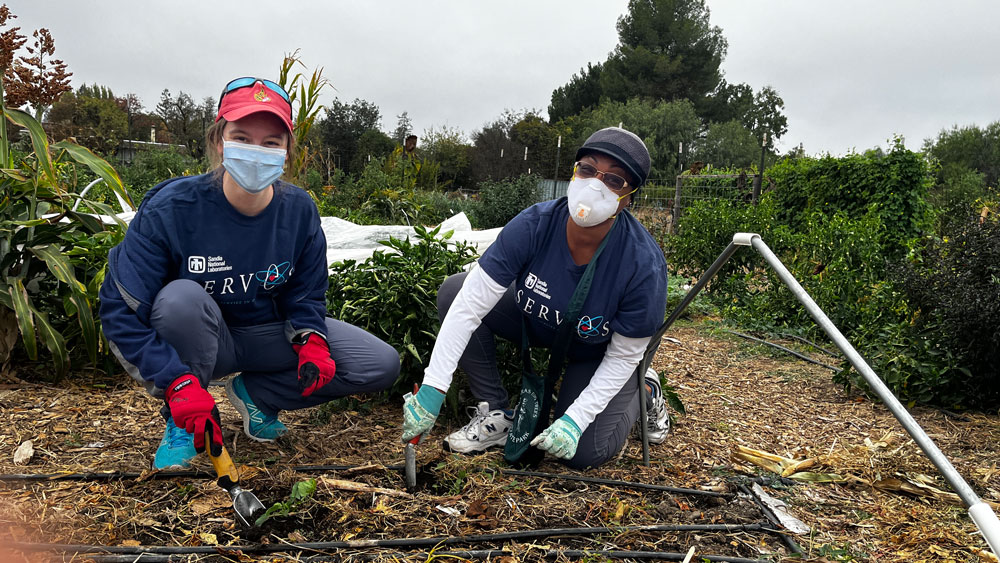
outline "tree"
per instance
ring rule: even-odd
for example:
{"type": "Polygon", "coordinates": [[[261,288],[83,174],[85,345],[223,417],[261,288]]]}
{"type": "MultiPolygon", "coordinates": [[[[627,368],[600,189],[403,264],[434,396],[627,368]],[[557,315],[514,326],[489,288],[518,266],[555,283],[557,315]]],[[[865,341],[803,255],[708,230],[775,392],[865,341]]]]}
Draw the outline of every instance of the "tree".
{"type": "Polygon", "coordinates": [[[169,135],[168,139],[157,138],[158,141],[185,145],[192,155],[199,157],[204,154],[203,142],[205,129],[205,116],[207,111],[209,119],[213,119],[215,103],[212,98],[206,98],[201,105],[195,103],[191,96],[181,90],[175,98],[168,89],[164,89],[161,94],[161,98],[155,109],[155,113],[162,120],[169,135]]]}
{"type": "Polygon", "coordinates": [[[753,132],[746,128],[740,120],[735,119],[722,123],[714,123],[710,125],[704,138],[697,142],[693,158],[706,164],[723,168],[728,167],[747,168],[758,161],[760,154],[760,144],[753,132]]]}
{"type": "Polygon", "coordinates": [[[594,107],[601,101],[601,87],[600,78],[603,67],[602,63],[593,64],[589,63],[585,69],[581,69],[580,74],[574,74],[569,83],[558,88],[553,92],[548,112],[550,122],[554,123],[567,118],[578,113],[584,109],[594,107]]]}
{"type": "Polygon", "coordinates": [[[126,134],[128,126],[128,116],[119,105],[110,89],[99,85],[89,86],[84,84],[75,92],[66,92],[50,108],[47,115],[53,137],[57,139],[74,138],[76,142],[98,153],[107,155],[113,154],[126,134]]]}
{"type": "Polygon", "coordinates": [[[326,110],[326,116],[319,124],[320,137],[325,147],[333,151],[335,156],[334,161],[340,167],[359,173],[362,169],[353,167],[354,157],[358,149],[358,143],[362,135],[367,131],[380,129],[381,116],[379,108],[374,104],[361,99],[356,99],[348,105],[336,99],[326,110]]]}
{"type": "Polygon", "coordinates": [[[383,132],[377,129],[370,129],[361,134],[357,141],[355,153],[351,163],[350,169],[359,171],[364,169],[370,159],[377,159],[385,157],[391,154],[397,145],[395,141],[383,132]]]}
{"type": "Polygon", "coordinates": [[[720,66],[728,46],[720,28],[711,25],[705,0],[630,0],[628,11],[618,22],[619,44],[602,65],[590,66],[568,84],[554,91],[549,111],[553,121],[578,113],[600,100],[624,102],[634,97],[668,101],[684,99],[699,101],[715,89],[721,79],[720,66]]]}
{"type": "Polygon", "coordinates": [[[127,93],[124,97],[116,98],[116,102],[121,109],[126,113],[127,119],[127,133],[126,138],[133,139],[135,134],[135,125],[138,115],[142,113],[143,109],[141,101],[135,93],[127,93]]]}
{"type": "Polygon", "coordinates": [[[523,151],[523,145],[516,147],[510,137],[512,127],[522,119],[524,113],[505,110],[497,119],[486,125],[479,131],[473,134],[473,140],[474,150],[472,160],[472,168],[473,178],[477,183],[487,179],[498,180],[519,175],[525,172],[522,159],[516,149],[523,151]]]}
{"type": "Polygon", "coordinates": [[[696,109],[705,123],[722,123],[734,120],[739,120],[743,122],[745,117],[754,109],[754,93],[752,87],[746,83],[732,84],[722,79],[712,93],[696,103],[696,109]]]}
{"type": "Polygon", "coordinates": [[[745,126],[753,132],[757,139],[764,141],[763,146],[772,147],[775,141],[787,132],[787,118],[780,112],[784,107],[783,100],[772,87],[766,86],[754,96],[753,107],[744,120],[745,126]]]}
{"type": "MultiPolygon", "coordinates": [[[[534,112],[529,112],[511,128],[510,135],[513,146],[522,146],[527,148],[527,159],[523,164],[524,172],[530,171],[548,179],[554,172],[559,136],[569,132],[568,127],[561,125],[551,125],[534,112]]],[[[569,173],[573,155],[567,151],[563,152],[559,151],[565,162],[561,163],[560,169],[565,173],[569,173]]],[[[521,158],[524,162],[524,153],[520,153],[521,158]]]]}
{"type": "Polygon", "coordinates": [[[19,107],[26,104],[30,105],[34,110],[36,120],[40,121],[46,109],[64,93],[70,91],[69,78],[73,75],[67,71],[67,65],[61,60],[52,58],[55,52],[54,41],[49,31],[45,27],[33,32],[34,42],[32,46],[26,48],[28,54],[17,58],[7,70],[4,77],[7,85],[7,105],[13,107],[19,107]]]}
{"type": "Polygon", "coordinates": [[[455,190],[472,186],[471,165],[472,147],[459,129],[445,126],[438,130],[432,128],[424,132],[422,141],[424,154],[430,159],[440,164],[441,179],[455,190]]]}
{"type": "Polygon", "coordinates": [[[402,114],[397,116],[397,126],[392,137],[395,142],[400,145],[403,145],[406,138],[412,131],[412,121],[409,117],[407,112],[403,110],[402,114]]]}
{"type": "Polygon", "coordinates": [[[934,140],[929,139],[924,141],[924,151],[940,163],[939,182],[948,174],[957,175],[958,170],[971,170],[982,174],[985,185],[997,187],[1000,180],[1000,121],[996,121],[983,128],[974,125],[963,127],[955,126],[948,130],[942,130],[934,140]]]}

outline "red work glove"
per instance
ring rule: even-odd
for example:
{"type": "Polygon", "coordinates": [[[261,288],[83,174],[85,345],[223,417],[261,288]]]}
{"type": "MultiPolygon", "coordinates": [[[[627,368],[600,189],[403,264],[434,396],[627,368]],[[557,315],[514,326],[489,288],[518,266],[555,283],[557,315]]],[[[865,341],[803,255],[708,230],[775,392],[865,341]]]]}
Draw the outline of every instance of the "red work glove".
{"type": "Polygon", "coordinates": [[[191,374],[185,374],[174,380],[168,387],[166,391],[166,398],[174,423],[193,435],[193,441],[196,451],[201,452],[205,451],[205,433],[209,433],[211,437],[211,455],[218,456],[222,454],[223,442],[219,412],[212,397],[201,385],[197,377],[191,374]]]}
{"type": "Polygon", "coordinates": [[[336,365],[330,354],[329,346],[322,336],[316,333],[308,333],[303,343],[293,343],[293,348],[299,357],[298,372],[298,380],[300,392],[303,397],[308,397],[314,392],[331,381],[336,373],[336,365]]]}

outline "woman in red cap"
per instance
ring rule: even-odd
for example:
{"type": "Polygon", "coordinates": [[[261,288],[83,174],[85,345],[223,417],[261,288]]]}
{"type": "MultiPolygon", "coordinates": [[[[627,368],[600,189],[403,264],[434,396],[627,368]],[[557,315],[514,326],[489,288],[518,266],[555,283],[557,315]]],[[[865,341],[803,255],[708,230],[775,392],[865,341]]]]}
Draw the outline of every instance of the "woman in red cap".
{"type": "MultiPolygon", "coordinates": [[[[666,303],[667,270],[664,255],[653,238],[626,209],[650,172],[650,156],[641,138],[616,126],[595,131],[577,152],[573,176],[566,197],[533,205],[508,223],[471,271],[449,277],[437,293],[442,324],[420,390],[405,401],[402,439],[406,441],[431,429],[457,366],[465,372],[478,405],[469,424],[445,438],[445,449],[474,454],[492,447],[504,447],[506,460],[520,464],[536,464],[546,452],[574,468],[597,467],[612,458],[623,446],[640,410],[636,370],[652,336],[663,321],[666,303]],[[516,413],[511,408],[496,363],[496,335],[521,346],[525,371],[516,413]],[[532,373],[530,348],[550,348],[548,373],[543,376],[532,373]],[[558,385],[556,404],[549,404],[558,385]]],[[[647,423],[651,442],[663,442],[670,426],[657,374],[652,369],[642,375],[651,393],[647,423]]]]}
{"type": "Polygon", "coordinates": [[[152,462],[155,468],[184,467],[207,445],[217,454],[222,444],[221,420],[212,395],[207,390],[209,381],[240,372],[226,383],[226,395],[242,416],[244,433],[256,441],[273,441],[287,430],[278,418],[278,412],[314,406],[342,396],[387,389],[399,375],[399,354],[389,345],[361,329],[326,316],[325,296],[328,285],[326,243],[316,206],[305,190],[279,180],[294,143],[290,98],[283,88],[270,80],[249,77],[232,80],[222,92],[215,124],[206,133],[206,148],[213,170],[203,175],[172,178],[148,191],[122,242],[110,251],[108,272],[100,292],[102,326],[114,353],[133,377],[145,384],[151,395],[164,398],[165,433],[152,462]]]}

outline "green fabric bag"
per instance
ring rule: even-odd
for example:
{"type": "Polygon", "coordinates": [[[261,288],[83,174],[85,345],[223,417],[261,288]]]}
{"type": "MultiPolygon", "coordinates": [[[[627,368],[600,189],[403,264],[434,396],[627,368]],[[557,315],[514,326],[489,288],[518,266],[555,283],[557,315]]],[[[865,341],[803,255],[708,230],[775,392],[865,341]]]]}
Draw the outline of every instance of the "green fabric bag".
{"type": "Polygon", "coordinates": [[[535,467],[540,463],[545,452],[529,444],[531,440],[549,426],[554,390],[564,371],[565,356],[571,340],[572,332],[579,318],[580,312],[591,287],[597,261],[613,231],[617,221],[596,250],[574,291],[569,302],[567,316],[559,328],[550,353],[549,363],[546,377],[539,376],[533,367],[525,322],[522,315],[522,382],[519,400],[514,415],[514,419],[504,447],[504,460],[515,467],[535,467]]]}

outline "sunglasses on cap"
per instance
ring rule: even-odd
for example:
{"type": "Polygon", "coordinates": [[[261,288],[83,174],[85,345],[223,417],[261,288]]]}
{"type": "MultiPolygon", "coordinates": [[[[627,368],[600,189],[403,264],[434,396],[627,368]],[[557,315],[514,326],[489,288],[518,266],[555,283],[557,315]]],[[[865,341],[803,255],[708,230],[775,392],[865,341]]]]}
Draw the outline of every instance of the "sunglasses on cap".
{"type": "Polygon", "coordinates": [[[228,93],[243,88],[252,86],[259,82],[279,95],[287,102],[291,105],[290,97],[283,87],[271,80],[253,77],[241,77],[230,81],[224,88],[219,101],[219,108],[221,108],[222,100],[228,93]]]}
{"type": "Polygon", "coordinates": [[[598,178],[610,189],[615,192],[619,192],[630,186],[624,177],[614,173],[599,171],[596,167],[588,163],[577,161],[574,166],[574,175],[580,179],[598,178]]]}

